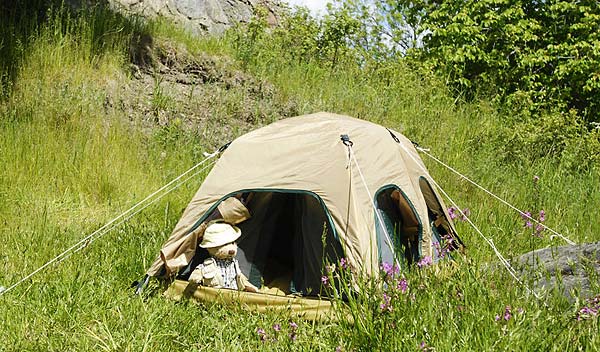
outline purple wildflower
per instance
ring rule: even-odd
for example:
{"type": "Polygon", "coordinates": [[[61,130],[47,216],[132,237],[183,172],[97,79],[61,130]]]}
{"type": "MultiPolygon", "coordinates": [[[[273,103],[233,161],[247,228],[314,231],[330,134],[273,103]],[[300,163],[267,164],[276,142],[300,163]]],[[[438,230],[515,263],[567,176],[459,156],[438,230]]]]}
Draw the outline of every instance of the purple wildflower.
{"type": "Polygon", "coordinates": [[[408,289],[408,284],[406,279],[404,278],[403,278],[399,280],[397,285],[397,289],[399,289],[402,293],[406,293],[406,292],[408,289]]]}
{"type": "Polygon", "coordinates": [[[521,216],[523,220],[527,220],[531,218],[531,212],[527,211],[525,212],[521,212],[521,216]]]}
{"type": "Polygon", "coordinates": [[[345,258],[341,258],[340,261],[340,266],[342,269],[346,269],[348,266],[348,262],[345,258]]]}
{"type": "Polygon", "coordinates": [[[531,221],[527,220],[524,225],[524,227],[528,228],[532,228],[533,227],[533,223],[531,221]]]}
{"type": "Polygon", "coordinates": [[[421,268],[428,266],[432,264],[432,258],[429,256],[423,256],[425,257],[421,258],[417,264],[418,267],[421,268]]]}
{"type": "Polygon", "coordinates": [[[328,286],[329,284],[329,277],[325,275],[323,277],[322,275],[321,281],[324,286],[328,286]]]}
{"type": "Polygon", "coordinates": [[[579,310],[576,316],[576,320],[579,321],[586,319],[589,319],[596,316],[600,313],[600,294],[592,299],[587,299],[588,305],[581,308],[579,310]]]}
{"type": "Polygon", "coordinates": [[[276,324],[273,325],[273,329],[278,332],[281,331],[281,325],[276,323],[276,324]]]}
{"type": "Polygon", "coordinates": [[[380,267],[381,269],[385,274],[386,278],[391,278],[395,276],[395,275],[399,273],[400,269],[397,265],[393,265],[389,263],[383,262],[380,267]]]}
{"type": "Polygon", "coordinates": [[[506,321],[510,320],[512,316],[511,311],[511,307],[506,305],[503,317],[505,321],[506,321]]]}
{"type": "Polygon", "coordinates": [[[540,210],[539,215],[539,220],[540,222],[544,222],[546,219],[545,217],[546,215],[544,210],[540,210]]]}
{"type": "Polygon", "coordinates": [[[297,334],[294,332],[293,332],[289,334],[289,337],[291,341],[296,341],[297,337],[297,334]]]}
{"type": "Polygon", "coordinates": [[[538,237],[542,237],[542,233],[544,229],[544,226],[540,224],[537,224],[535,228],[534,235],[538,237]]]}
{"type": "Polygon", "coordinates": [[[291,329],[295,331],[298,327],[298,326],[295,322],[291,321],[290,321],[289,325],[291,329]]]}
{"type": "Polygon", "coordinates": [[[267,337],[265,330],[261,328],[258,328],[257,330],[257,334],[258,334],[261,341],[264,342],[266,341],[267,337]]]}
{"type": "Polygon", "coordinates": [[[422,341],[419,346],[420,349],[424,349],[426,346],[426,345],[425,341],[422,341]]]}
{"type": "Polygon", "coordinates": [[[391,299],[386,293],[383,293],[383,301],[380,305],[381,310],[390,312],[392,311],[392,307],[390,303],[391,299]]]}
{"type": "Polygon", "coordinates": [[[470,216],[470,209],[468,208],[466,208],[462,210],[462,214],[461,219],[463,221],[467,221],[467,217],[470,216]]]}
{"type": "Polygon", "coordinates": [[[452,205],[449,209],[448,207],[448,213],[451,219],[453,220],[457,218],[458,216],[458,214],[456,214],[456,210],[458,210],[454,207],[452,205]]]}
{"type": "Polygon", "coordinates": [[[495,322],[496,320],[496,322],[500,320],[500,315],[497,314],[494,319],[495,322]]]}

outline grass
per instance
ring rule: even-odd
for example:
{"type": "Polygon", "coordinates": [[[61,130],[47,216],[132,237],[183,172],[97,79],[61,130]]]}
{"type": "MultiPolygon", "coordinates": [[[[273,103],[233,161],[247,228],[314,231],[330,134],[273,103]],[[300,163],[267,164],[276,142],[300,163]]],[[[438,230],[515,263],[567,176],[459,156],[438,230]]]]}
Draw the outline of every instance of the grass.
{"type": "MultiPolygon", "coordinates": [[[[352,312],[357,318],[355,323],[314,323],[293,319],[283,313],[254,314],[237,307],[176,303],[163,299],[153,285],[142,298],[133,295],[129,285],[147,269],[202,180],[203,174],[59,264],[53,265],[0,298],[0,350],[39,350],[56,351],[75,350],[136,351],[173,350],[336,350],[416,350],[433,347],[437,350],[592,350],[600,344],[597,318],[576,321],[576,313],[586,302],[569,303],[557,292],[537,301],[502,271],[485,271],[486,264],[496,260],[491,250],[465,222],[457,225],[468,248],[468,258],[458,258],[455,264],[404,273],[409,291],[387,291],[394,296],[392,311],[381,309],[382,290],[357,298],[352,312]],[[502,316],[510,305],[512,319],[495,321],[496,314],[502,316]],[[264,342],[256,330],[265,329],[264,342]]],[[[46,16],[31,21],[16,15],[6,28],[16,34],[2,46],[3,97],[0,103],[0,284],[6,288],[51,259],[199,161],[202,151],[213,151],[200,136],[169,125],[149,131],[125,119],[119,107],[106,103],[113,87],[130,84],[129,53],[131,40],[142,32],[169,39],[186,46],[190,52],[235,57],[235,51],[226,40],[197,40],[163,23],[144,26],[102,10],[77,16],[45,9],[46,16]]],[[[257,102],[243,88],[219,91],[219,121],[205,126],[214,134],[243,110],[239,101],[246,98],[257,112],[270,111],[264,120],[250,122],[263,124],[280,117],[274,105],[291,103],[288,113],[305,113],[326,110],[362,117],[400,131],[487,188],[523,210],[546,210],[547,224],[580,243],[599,240],[600,227],[589,212],[600,204],[599,177],[595,171],[573,173],[546,159],[527,164],[506,162],[496,159],[494,142],[485,136],[503,120],[486,102],[457,103],[433,77],[423,77],[399,67],[392,82],[384,84],[376,77],[369,78],[351,69],[333,71],[315,64],[292,64],[283,60],[247,65],[247,74],[273,84],[274,98],[257,102]],[[540,176],[539,189],[534,188],[533,175],[540,176]]],[[[547,235],[533,241],[518,214],[501,205],[433,161],[423,157],[433,176],[462,208],[470,207],[473,220],[508,258],[538,248],[563,244],[547,235]]],[[[163,91],[159,77],[149,103],[160,111],[178,103],[163,91]]],[[[229,57],[232,66],[245,66],[229,57]]],[[[244,128],[234,129],[235,136],[244,132],[244,128]]]]}

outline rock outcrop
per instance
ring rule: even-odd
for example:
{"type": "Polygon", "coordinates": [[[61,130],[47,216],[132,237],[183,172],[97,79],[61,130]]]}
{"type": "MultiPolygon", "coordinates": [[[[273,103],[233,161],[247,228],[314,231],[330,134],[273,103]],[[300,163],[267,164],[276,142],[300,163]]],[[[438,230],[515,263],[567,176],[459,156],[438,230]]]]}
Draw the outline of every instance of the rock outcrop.
{"type": "Polygon", "coordinates": [[[261,7],[266,10],[268,24],[277,25],[280,3],[276,0],[108,0],[112,7],[125,14],[132,14],[150,18],[163,17],[172,21],[197,34],[221,34],[228,28],[238,23],[248,22],[254,14],[257,8],[261,7]]]}
{"type": "Polygon", "coordinates": [[[541,249],[524,254],[517,258],[516,262],[522,266],[524,277],[533,281],[535,288],[539,290],[547,290],[558,289],[572,301],[576,296],[587,298],[600,294],[598,288],[600,272],[600,242],[569,246],[565,246],[541,249]]]}

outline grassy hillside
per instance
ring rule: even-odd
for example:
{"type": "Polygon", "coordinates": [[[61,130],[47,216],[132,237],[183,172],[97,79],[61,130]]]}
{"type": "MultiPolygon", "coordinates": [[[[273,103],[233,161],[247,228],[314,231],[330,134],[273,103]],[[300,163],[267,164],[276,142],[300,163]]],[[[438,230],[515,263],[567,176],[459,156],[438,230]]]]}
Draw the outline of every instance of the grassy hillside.
{"type": "MultiPolygon", "coordinates": [[[[324,110],[360,117],[398,130],[456,168],[522,210],[546,211],[546,224],[579,243],[600,240],[600,226],[592,217],[600,201],[598,168],[579,169],[551,158],[520,159],[498,153],[499,136],[506,118],[484,101],[466,104],[455,99],[435,76],[420,74],[399,63],[390,72],[373,75],[350,64],[333,69],[317,62],[291,61],[263,42],[252,42],[252,61],[247,57],[249,46],[242,46],[236,34],[220,39],[194,39],[166,24],[143,24],[101,8],[75,13],[49,8],[40,0],[35,18],[18,6],[2,14],[0,132],[0,222],[1,255],[0,286],[9,287],[203,159],[203,155],[239,135],[280,118],[324,110]]],[[[589,304],[583,300],[571,304],[558,292],[538,301],[502,271],[486,272],[485,265],[496,258],[484,240],[465,223],[457,224],[468,249],[467,256],[447,267],[405,273],[409,290],[396,293],[392,310],[381,310],[382,296],[367,297],[357,324],[331,323],[313,324],[278,313],[258,315],[235,308],[172,302],[161,297],[155,283],[142,298],[133,295],[129,285],[145,273],[208,169],[112,231],[0,297],[0,350],[135,350],[337,350],[351,351],[384,350],[591,350],[600,344],[597,318],[576,320],[578,310],[589,304]]],[[[542,238],[533,237],[518,214],[494,200],[424,155],[433,176],[461,208],[470,208],[472,222],[508,257],[564,242],[544,231],[542,238]]]]}

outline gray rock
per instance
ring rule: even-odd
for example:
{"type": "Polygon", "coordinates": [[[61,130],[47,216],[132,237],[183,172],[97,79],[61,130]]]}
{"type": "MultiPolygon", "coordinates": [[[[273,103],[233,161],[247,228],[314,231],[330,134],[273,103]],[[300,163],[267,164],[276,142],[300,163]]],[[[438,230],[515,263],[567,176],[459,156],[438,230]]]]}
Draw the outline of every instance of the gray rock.
{"type": "Polygon", "coordinates": [[[164,17],[196,34],[221,34],[227,29],[239,23],[245,23],[250,20],[258,7],[264,7],[267,12],[267,20],[270,25],[276,25],[281,6],[277,0],[108,0],[111,6],[122,13],[150,18],[164,17]]]}
{"type": "Polygon", "coordinates": [[[574,300],[577,296],[581,298],[589,298],[600,294],[598,283],[598,278],[600,274],[600,242],[577,245],[547,248],[534,251],[524,254],[515,259],[516,266],[520,266],[523,277],[534,283],[536,290],[547,290],[559,289],[569,300],[574,300]]]}

